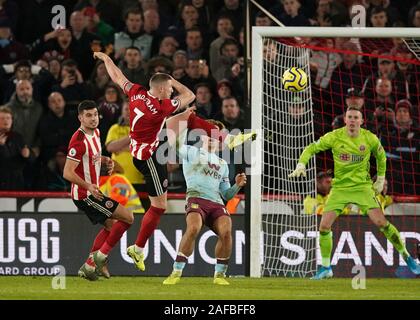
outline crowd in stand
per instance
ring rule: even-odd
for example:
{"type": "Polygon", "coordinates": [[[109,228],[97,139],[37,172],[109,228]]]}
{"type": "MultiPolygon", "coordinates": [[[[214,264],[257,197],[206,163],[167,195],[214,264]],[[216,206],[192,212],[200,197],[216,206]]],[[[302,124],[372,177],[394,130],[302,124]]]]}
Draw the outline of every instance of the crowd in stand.
{"type": "MultiPolygon", "coordinates": [[[[102,61],[93,60],[92,51],[103,51],[110,55],[130,81],[147,86],[150,78],[155,72],[167,72],[196,93],[197,114],[204,118],[221,120],[228,129],[244,129],[244,82],[244,0],[167,0],[103,0],[53,1],[64,6],[67,14],[67,25],[52,29],[52,1],[32,0],[20,1],[0,0],[0,190],[69,190],[69,184],[62,177],[63,164],[69,139],[79,125],[76,112],[78,103],[85,99],[96,100],[99,106],[101,139],[104,153],[113,154],[114,158],[121,152],[128,152],[119,143],[128,133],[125,96],[110,79],[102,61]]],[[[418,172],[419,158],[418,113],[420,80],[417,66],[386,59],[368,59],[357,55],[325,51],[312,51],[311,66],[315,112],[322,116],[316,124],[316,135],[320,135],[340,124],[340,118],[347,103],[364,103],[367,128],[377,132],[391,155],[408,160],[393,163],[397,172],[418,172]]],[[[411,0],[409,6],[398,9],[394,1],[384,0],[335,1],[327,0],[259,0],[260,4],[287,26],[346,26],[350,24],[351,15],[350,6],[359,2],[367,8],[368,25],[376,27],[401,26],[420,27],[420,4],[411,0]]],[[[373,53],[368,50],[386,50],[391,56],[413,59],[413,54],[396,39],[373,44],[367,40],[358,42],[324,39],[318,46],[373,53]]],[[[267,26],[276,24],[265,14],[252,6],[252,25],[267,26]]],[[[178,165],[170,168],[170,190],[176,190],[184,181],[178,165]]],[[[134,173],[130,178],[141,191],[143,179],[134,173]]],[[[398,191],[418,194],[411,179],[412,189],[398,191]]],[[[131,168],[121,160],[124,171],[131,172],[131,168]]]]}

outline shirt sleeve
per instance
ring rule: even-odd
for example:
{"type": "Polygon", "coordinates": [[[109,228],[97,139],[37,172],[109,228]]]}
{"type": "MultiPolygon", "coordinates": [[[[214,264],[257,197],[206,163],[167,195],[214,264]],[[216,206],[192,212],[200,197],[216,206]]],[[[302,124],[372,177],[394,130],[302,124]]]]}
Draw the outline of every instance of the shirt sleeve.
{"type": "Polygon", "coordinates": [[[384,149],[382,146],[380,141],[376,135],[372,134],[371,135],[372,147],[371,151],[375,157],[376,158],[377,176],[385,176],[386,170],[386,154],[384,149]]]}
{"type": "Polygon", "coordinates": [[[222,175],[222,179],[219,186],[219,190],[223,198],[227,201],[231,200],[239,191],[240,187],[235,183],[232,187],[229,180],[229,168],[227,164],[224,164],[224,170],[222,175]]]}
{"type": "Polygon", "coordinates": [[[82,142],[84,141],[77,141],[75,142],[71,142],[68,149],[67,158],[74,161],[79,162],[81,161],[84,154],[85,154],[86,148],[84,143],[82,142]]]}
{"type": "Polygon", "coordinates": [[[116,125],[112,125],[107,134],[106,141],[105,140],[105,145],[107,145],[111,142],[118,139],[116,129],[116,125]]]}
{"type": "Polygon", "coordinates": [[[317,141],[310,144],[305,148],[301,155],[299,159],[299,163],[302,163],[306,165],[310,159],[313,155],[318,153],[332,148],[333,147],[334,137],[334,132],[329,132],[323,136],[318,139],[317,141]]]}
{"type": "Polygon", "coordinates": [[[138,84],[134,84],[128,81],[123,85],[123,87],[124,93],[130,97],[137,93],[139,90],[143,88],[143,89],[145,88],[138,84]]]}
{"type": "Polygon", "coordinates": [[[175,112],[179,108],[180,104],[180,100],[176,98],[174,99],[166,99],[162,100],[161,104],[161,108],[162,112],[166,115],[169,115],[175,112]]]}

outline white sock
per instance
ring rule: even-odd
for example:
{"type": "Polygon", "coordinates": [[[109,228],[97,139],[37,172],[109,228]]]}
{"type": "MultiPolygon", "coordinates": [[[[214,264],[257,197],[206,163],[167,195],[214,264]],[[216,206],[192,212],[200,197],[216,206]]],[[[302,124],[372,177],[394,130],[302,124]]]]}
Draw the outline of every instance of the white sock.
{"type": "Polygon", "coordinates": [[[140,246],[135,245],[135,251],[140,254],[143,253],[143,248],[139,247],[140,246]]]}

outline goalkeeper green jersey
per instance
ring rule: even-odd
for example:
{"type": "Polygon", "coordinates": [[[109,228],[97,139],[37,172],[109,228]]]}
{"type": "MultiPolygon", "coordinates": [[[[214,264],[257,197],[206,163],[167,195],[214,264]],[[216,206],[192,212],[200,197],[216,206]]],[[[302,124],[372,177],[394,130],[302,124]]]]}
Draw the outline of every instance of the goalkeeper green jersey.
{"type": "Polygon", "coordinates": [[[317,141],[312,143],[305,148],[298,161],[306,165],[311,157],[316,153],[330,149],[332,150],[334,162],[334,178],[332,184],[333,188],[344,188],[372,186],[372,183],[369,172],[370,166],[370,157],[372,153],[376,157],[377,176],[385,176],[386,166],[386,157],[385,152],[377,136],[365,129],[361,128],[358,137],[350,137],[347,132],[347,128],[343,127],[335,130],[324,135],[317,141]]]}

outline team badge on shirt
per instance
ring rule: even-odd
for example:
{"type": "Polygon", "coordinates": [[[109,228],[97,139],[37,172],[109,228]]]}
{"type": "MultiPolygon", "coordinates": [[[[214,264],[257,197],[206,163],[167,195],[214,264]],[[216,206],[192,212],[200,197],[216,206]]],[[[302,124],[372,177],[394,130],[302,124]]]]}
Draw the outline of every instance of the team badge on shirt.
{"type": "Polygon", "coordinates": [[[366,149],[365,145],[360,145],[359,150],[362,152],[364,152],[366,149]]]}
{"type": "Polygon", "coordinates": [[[75,148],[71,148],[69,151],[69,156],[70,156],[74,157],[76,154],[76,149],[75,148]]]}
{"type": "Polygon", "coordinates": [[[113,202],[109,200],[107,201],[106,201],[105,205],[108,209],[112,208],[113,204],[113,202]]]}

